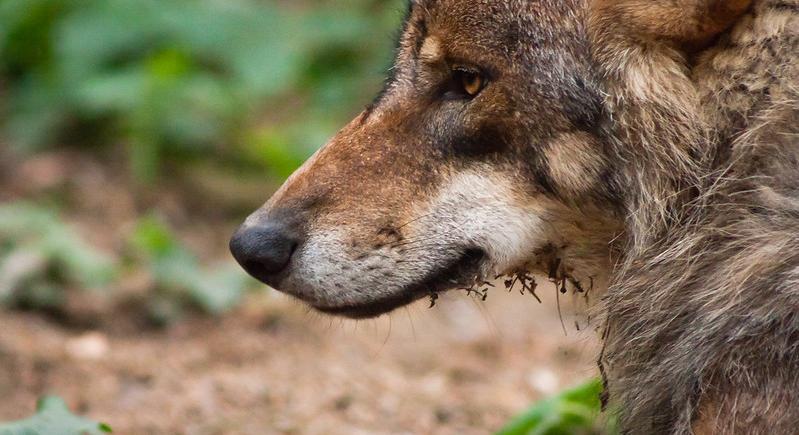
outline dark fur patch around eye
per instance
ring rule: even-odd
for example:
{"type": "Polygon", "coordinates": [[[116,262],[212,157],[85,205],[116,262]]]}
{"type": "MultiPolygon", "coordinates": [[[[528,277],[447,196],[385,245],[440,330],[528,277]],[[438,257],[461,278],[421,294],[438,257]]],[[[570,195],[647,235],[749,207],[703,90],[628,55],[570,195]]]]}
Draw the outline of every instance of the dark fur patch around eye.
{"type": "Polygon", "coordinates": [[[454,139],[452,143],[452,152],[457,156],[467,158],[473,158],[501,152],[508,148],[508,140],[501,128],[494,125],[481,127],[475,134],[462,135],[454,139]]]}

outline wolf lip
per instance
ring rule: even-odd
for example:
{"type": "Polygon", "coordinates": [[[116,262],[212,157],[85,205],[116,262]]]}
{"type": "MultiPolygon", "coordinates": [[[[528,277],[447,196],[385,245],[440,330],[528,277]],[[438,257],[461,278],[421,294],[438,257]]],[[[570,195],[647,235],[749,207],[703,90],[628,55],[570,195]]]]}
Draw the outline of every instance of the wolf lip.
{"type": "Polygon", "coordinates": [[[462,285],[467,285],[474,276],[486,255],[482,249],[476,248],[468,248],[454,261],[411,285],[398,294],[361,304],[344,305],[334,307],[314,306],[314,308],[324,313],[358,319],[377,317],[428,295],[441,292],[462,285]]]}

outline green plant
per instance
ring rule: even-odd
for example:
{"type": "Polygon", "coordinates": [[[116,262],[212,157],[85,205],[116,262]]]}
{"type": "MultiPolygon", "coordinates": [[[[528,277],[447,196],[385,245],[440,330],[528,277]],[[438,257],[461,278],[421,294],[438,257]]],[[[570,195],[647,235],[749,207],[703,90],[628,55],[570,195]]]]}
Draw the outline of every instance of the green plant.
{"type": "MultiPolygon", "coordinates": [[[[121,275],[121,266],[115,257],[102,253],[87,244],[49,208],[21,203],[0,206],[0,304],[37,309],[59,309],[64,304],[67,290],[93,291],[106,290],[116,284],[121,275]]],[[[167,322],[190,306],[210,314],[220,314],[240,303],[244,292],[256,283],[230,261],[210,267],[202,266],[196,256],[175,237],[164,223],[153,216],[142,218],[129,241],[133,255],[125,270],[142,270],[150,275],[153,285],[147,297],[151,316],[159,322],[167,322]]]]}
{"type": "Polygon", "coordinates": [[[51,210],[23,203],[0,205],[0,303],[28,306],[34,308],[54,308],[63,303],[64,288],[75,288],[95,290],[103,289],[114,280],[118,272],[113,258],[87,245],[65,224],[51,210]]]}
{"type": "Polygon", "coordinates": [[[499,431],[496,435],[551,435],[602,434],[613,435],[618,433],[612,418],[604,420],[600,414],[601,409],[600,396],[603,387],[601,380],[595,379],[581,385],[564,391],[552,397],[539,401],[523,414],[511,421],[506,427],[499,431]]]}
{"type": "Polygon", "coordinates": [[[180,315],[186,305],[196,308],[210,314],[220,314],[240,303],[244,292],[255,283],[251,279],[232,263],[226,263],[210,268],[202,268],[197,259],[186,247],[182,245],[163,222],[154,216],[149,216],[141,220],[130,241],[137,261],[142,262],[151,275],[155,286],[154,293],[149,299],[150,314],[156,322],[165,323],[180,315]]]}
{"type": "Polygon", "coordinates": [[[276,154],[281,176],[288,166],[296,166],[375,91],[389,58],[389,28],[396,26],[400,1],[353,0],[343,5],[335,0],[315,2],[314,8],[291,6],[279,1],[231,0],[222,2],[213,0],[6,0],[0,3],[0,83],[6,83],[3,131],[17,149],[33,151],[68,140],[72,142],[126,143],[131,171],[141,182],[153,181],[163,160],[203,156],[239,161],[271,169],[276,154]],[[272,142],[269,135],[248,133],[255,125],[281,130],[284,141],[272,142]]]}
{"type": "Polygon", "coordinates": [[[112,432],[111,427],[104,423],[99,423],[71,414],[63,400],[52,395],[39,400],[37,404],[37,411],[35,415],[24,420],[10,423],[0,423],[0,435],[98,435],[112,432]]]}

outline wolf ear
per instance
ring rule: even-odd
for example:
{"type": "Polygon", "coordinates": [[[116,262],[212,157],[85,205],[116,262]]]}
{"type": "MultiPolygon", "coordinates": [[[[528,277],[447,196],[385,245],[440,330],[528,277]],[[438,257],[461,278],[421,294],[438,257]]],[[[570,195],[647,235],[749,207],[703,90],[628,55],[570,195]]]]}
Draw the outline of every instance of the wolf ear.
{"type": "Polygon", "coordinates": [[[631,36],[664,41],[688,51],[695,51],[708,45],[714,38],[727,29],[749,8],[752,0],[593,0],[592,16],[597,24],[624,29],[631,36]]]}

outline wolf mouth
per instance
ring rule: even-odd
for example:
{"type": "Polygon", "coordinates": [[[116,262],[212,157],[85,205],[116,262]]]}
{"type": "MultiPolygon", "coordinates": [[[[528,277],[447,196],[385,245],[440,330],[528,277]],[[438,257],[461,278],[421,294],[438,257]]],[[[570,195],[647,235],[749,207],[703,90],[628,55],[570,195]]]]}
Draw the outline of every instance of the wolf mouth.
{"type": "Polygon", "coordinates": [[[434,271],[418,281],[408,286],[397,294],[361,304],[342,305],[334,307],[313,306],[318,310],[324,313],[358,319],[362,319],[376,317],[408,304],[426,296],[438,293],[461,286],[467,286],[474,280],[486,255],[482,249],[476,248],[467,248],[455,260],[444,267],[434,271]]]}

